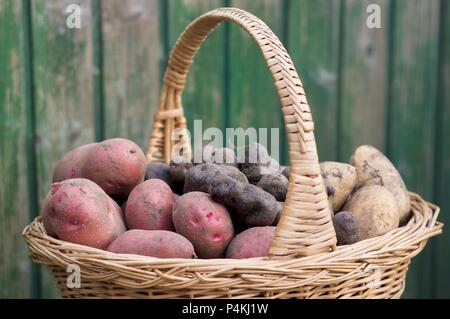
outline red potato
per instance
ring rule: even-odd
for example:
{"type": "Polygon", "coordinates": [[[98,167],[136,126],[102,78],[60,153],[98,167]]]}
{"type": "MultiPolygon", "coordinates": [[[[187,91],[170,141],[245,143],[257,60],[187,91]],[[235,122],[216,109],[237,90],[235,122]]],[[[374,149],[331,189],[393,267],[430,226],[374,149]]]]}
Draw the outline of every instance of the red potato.
{"type": "Polygon", "coordinates": [[[91,180],[100,186],[107,194],[115,199],[124,200],[134,187],[143,181],[146,168],[146,161],[145,156],[141,149],[133,142],[129,140],[120,138],[114,138],[98,143],[93,143],[81,146],[72,150],[59,161],[54,171],[53,178],[54,182],[60,181],[71,178],[86,178],[91,180]]]}
{"type": "Polygon", "coordinates": [[[210,195],[202,192],[190,192],[181,196],[176,202],[173,209],[173,221],[176,231],[188,239],[192,243],[197,254],[201,258],[220,258],[224,256],[228,244],[234,235],[232,220],[226,207],[212,200],[210,195]]]}
{"type": "Polygon", "coordinates": [[[135,187],[128,197],[125,212],[125,218],[128,229],[161,230],[174,230],[172,219],[172,211],[175,199],[170,187],[163,181],[158,179],[150,179],[135,187]]]}
{"type": "Polygon", "coordinates": [[[54,170],[53,175],[53,182],[59,182],[68,179],[82,177],[83,175],[82,168],[83,170],[83,164],[85,159],[89,153],[98,143],[90,143],[76,148],[68,152],[57,164],[54,170]]]}
{"type": "Polygon", "coordinates": [[[120,138],[114,138],[102,142],[98,144],[90,150],[83,167],[83,177],[90,179],[96,183],[109,195],[114,198],[126,198],[135,186],[143,182],[146,168],[146,159],[144,154],[137,144],[129,140],[120,138]]]}
{"type": "Polygon", "coordinates": [[[253,227],[246,230],[236,236],[230,243],[228,247],[226,257],[234,259],[240,259],[256,257],[263,257],[268,256],[271,244],[273,240],[275,232],[276,227],[272,226],[266,226],[264,227],[253,227]]]}
{"type": "Polygon", "coordinates": [[[107,250],[114,253],[133,254],[162,258],[196,258],[193,246],[185,237],[173,232],[161,230],[141,230],[136,229],[127,231],[118,237],[115,241],[111,243],[107,250]]]}
{"type": "Polygon", "coordinates": [[[44,226],[49,235],[60,239],[66,241],[96,248],[104,249],[115,239],[121,234],[127,230],[121,216],[121,210],[117,203],[113,200],[97,185],[91,181],[86,179],[70,179],[62,182],[54,183],[43,204],[43,208],[41,214],[44,226]]]}

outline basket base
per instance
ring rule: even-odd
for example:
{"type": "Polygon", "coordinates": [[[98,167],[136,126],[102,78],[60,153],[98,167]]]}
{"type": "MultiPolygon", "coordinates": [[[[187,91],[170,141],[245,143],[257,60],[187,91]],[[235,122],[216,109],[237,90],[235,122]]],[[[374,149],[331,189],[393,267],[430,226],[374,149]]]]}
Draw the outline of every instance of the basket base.
{"type": "Polygon", "coordinates": [[[62,298],[75,299],[173,299],[177,298],[190,299],[220,299],[227,298],[239,299],[264,298],[273,299],[284,298],[307,299],[335,299],[339,298],[346,299],[400,299],[405,289],[405,283],[409,262],[403,264],[382,268],[373,265],[368,267],[365,275],[361,276],[362,272],[355,276],[355,280],[347,280],[338,284],[319,285],[310,286],[306,285],[296,289],[287,288],[274,291],[266,291],[261,287],[257,289],[241,289],[221,288],[198,290],[200,289],[178,288],[164,290],[160,289],[133,289],[116,285],[112,286],[108,281],[88,280],[82,280],[80,288],[68,288],[67,282],[68,278],[67,272],[63,271],[58,267],[50,267],[62,298]]]}

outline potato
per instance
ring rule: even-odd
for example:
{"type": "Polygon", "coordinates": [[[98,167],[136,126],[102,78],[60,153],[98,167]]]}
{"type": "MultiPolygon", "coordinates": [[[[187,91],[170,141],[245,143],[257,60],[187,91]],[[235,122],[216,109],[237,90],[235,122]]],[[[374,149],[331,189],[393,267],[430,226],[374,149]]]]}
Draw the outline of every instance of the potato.
{"type": "Polygon", "coordinates": [[[268,226],[264,227],[256,227],[250,228],[237,235],[230,243],[227,250],[226,258],[239,259],[249,258],[256,257],[263,257],[268,256],[269,252],[275,233],[276,227],[272,226],[268,226]]]}
{"type": "Polygon", "coordinates": [[[173,232],[162,230],[142,230],[134,229],[125,232],[110,244],[107,250],[114,253],[127,254],[134,254],[162,258],[196,258],[193,246],[185,237],[173,232]]]}
{"type": "Polygon", "coordinates": [[[154,179],[160,179],[167,183],[170,187],[172,183],[172,180],[170,174],[170,167],[169,165],[165,163],[154,162],[147,164],[147,166],[145,176],[145,180],[154,179]]]}
{"type": "Polygon", "coordinates": [[[279,172],[280,173],[284,175],[287,179],[289,179],[290,169],[290,167],[288,166],[281,166],[279,172]]]}
{"type": "Polygon", "coordinates": [[[160,179],[167,183],[174,193],[182,193],[183,191],[185,180],[185,176],[187,172],[193,165],[193,164],[183,158],[180,163],[176,163],[172,161],[170,164],[160,163],[157,162],[148,164],[145,176],[145,180],[152,179],[160,179]]]}
{"type": "Polygon", "coordinates": [[[83,145],[71,150],[60,160],[58,162],[53,172],[53,182],[58,182],[69,179],[83,177],[83,165],[89,153],[98,143],[88,143],[90,144],[83,145]]]}
{"type": "MultiPolygon", "coordinates": [[[[202,163],[207,163],[224,164],[237,167],[237,160],[233,149],[229,148],[218,148],[211,144],[208,144],[202,148],[201,153],[202,151],[202,163]]],[[[194,158],[195,161],[198,158],[194,158]]]]}
{"type": "Polygon", "coordinates": [[[351,157],[350,162],[357,169],[357,183],[356,188],[372,185],[379,185],[388,189],[393,195],[399,208],[398,211],[400,222],[402,225],[407,221],[410,215],[411,205],[408,191],[401,176],[394,166],[387,157],[383,155],[380,151],[373,147],[368,145],[364,145],[357,148],[351,157]]]}
{"type": "Polygon", "coordinates": [[[272,226],[277,226],[281,217],[282,210],[284,206],[284,202],[277,201],[276,212],[276,216],[274,222],[273,221],[272,226]]]}
{"type": "Polygon", "coordinates": [[[199,191],[207,193],[210,193],[210,188],[214,180],[222,180],[225,178],[229,177],[243,183],[249,183],[245,175],[235,167],[227,165],[221,165],[210,163],[206,163],[204,164],[196,165],[188,171],[186,175],[186,179],[184,187],[184,193],[195,191],[199,191]]]}
{"type": "Polygon", "coordinates": [[[190,168],[194,166],[191,161],[181,156],[172,160],[169,166],[169,170],[171,181],[171,187],[174,193],[182,194],[185,183],[186,175],[190,168]]]}
{"type": "Polygon", "coordinates": [[[213,180],[210,189],[210,193],[215,201],[233,208],[239,215],[243,216],[244,222],[249,226],[270,226],[275,220],[278,209],[278,204],[274,196],[266,192],[260,188],[252,184],[238,182],[237,180],[229,177],[223,177],[225,178],[213,180]]]}
{"type": "Polygon", "coordinates": [[[146,164],[145,156],[140,148],[133,142],[127,139],[115,138],[98,143],[89,144],[76,148],[71,151],[58,162],[53,174],[53,181],[61,181],[70,178],[83,178],[90,179],[98,185],[110,196],[118,200],[122,200],[126,198],[133,188],[144,180],[146,164]]]}
{"type": "Polygon", "coordinates": [[[169,186],[164,181],[157,179],[150,179],[136,186],[130,194],[128,198],[125,213],[125,218],[128,229],[159,230],[174,230],[172,219],[172,211],[175,199],[169,186]]]}
{"type": "Polygon", "coordinates": [[[83,177],[90,179],[96,183],[110,196],[114,198],[126,198],[133,188],[144,180],[146,165],[146,159],[144,154],[137,144],[129,140],[120,138],[114,138],[102,142],[98,144],[90,151],[83,168],[83,177]]]}
{"type": "Polygon", "coordinates": [[[345,202],[351,193],[356,184],[357,175],[356,172],[356,168],[348,164],[335,162],[321,162],[320,167],[322,176],[327,193],[331,201],[333,212],[339,212],[345,202]]]}
{"type": "Polygon", "coordinates": [[[266,174],[268,175],[263,175],[257,184],[258,187],[271,194],[275,197],[277,201],[284,202],[286,197],[289,181],[284,175],[280,174],[266,174]]]}
{"type": "Polygon", "coordinates": [[[234,231],[232,221],[228,211],[224,206],[217,203],[212,200],[210,195],[202,192],[192,192],[182,195],[176,202],[173,209],[173,222],[177,233],[181,234],[189,240],[194,246],[196,252],[200,258],[220,258],[224,256],[228,244],[234,235],[234,231]]]}
{"type": "Polygon", "coordinates": [[[41,213],[43,223],[46,230],[49,235],[65,241],[97,248],[104,249],[121,234],[126,230],[121,215],[121,210],[117,203],[113,200],[97,185],[88,179],[69,179],[61,182],[53,183],[50,191],[44,201],[41,213]]]}
{"type": "Polygon", "coordinates": [[[268,174],[273,174],[277,172],[279,168],[279,164],[275,160],[271,158],[264,146],[258,143],[253,143],[246,146],[242,149],[238,149],[238,161],[239,169],[246,175],[249,182],[253,184],[257,184],[263,175],[268,174]]]}
{"type": "Polygon", "coordinates": [[[352,213],[357,220],[360,228],[359,236],[361,240],[370,238],[380,236],[398,227],[399,225],[399,219],[398,208],[395,198],[389,190],[381,186],[375,185],[363,187],[355,192],[349,199],[345,205],[343,210],[352,213]]]}
{"type": "Polygon", "coordinates": [[[359,241],[359,223],[357,219],[349,212],[343,211],[336,214],[332,219],[337,239],[337,245],[345,245],[352,244],[359,241]]]}

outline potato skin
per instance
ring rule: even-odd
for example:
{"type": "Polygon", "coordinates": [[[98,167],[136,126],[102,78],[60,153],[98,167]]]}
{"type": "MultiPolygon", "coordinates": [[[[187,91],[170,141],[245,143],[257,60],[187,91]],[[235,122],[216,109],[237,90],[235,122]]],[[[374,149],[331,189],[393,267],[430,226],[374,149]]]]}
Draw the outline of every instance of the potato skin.
{"type": "Polygon", "coordinates": [[[269,174],[263,175],[257,184],[258,187],[271,194],[275,197],[277,201],[284,202],[287,194],[289,180],[281,173],[279,174],[269,174]]]}
{"type": "Polygon", "coordinates": [[[289,179],[290,169],[290,167],[288,166],[284,166],[280,167],[280,168],[279,172],[284,175],[287,179],[289,179]]]}
{"type": "Polygon", "coordinates": [[[230,243],[227,250],[226,258],[239,259],[268,256],[271,244],[273,240],[275,233],[276,227],[272,226],[267,226],[263,227],[253,227],[246,230],[237,235],[230,243]]]}
{"type": "Polygon", "coordinates": [[[134,254],[162,258],[196,258],[193,246],[185,237],[173,232],[161,230],[145,230],[133,229],[125,232],[110,244],[107,250],[114,253],[127,254],[134,254]]]}
{"type": "Polygon", "coordinates": [[[374,185],[363,187],[354,193],[349,199],[342,210],[351,212],[358,222],[360,230],[359,233],[360,240],[380,236],[398,227],[399,225],[399,220],[398,207],[395,199],[391,192],[382,186],[374,185]]]}
{"type": "Polygon", "coordinates": [[[271,158],[266,148],[262,144],[256,143],[251,143],[243,148],[238,150],[238,155],[237,157],[239,168],[247,177],[248,181],[253,184],[257,184],[262,177],[267,174],[276,174],[279,168],[279,164],[275,160],[271,158]]]}
{"type": "Polygon", "coordinates": [[[81,146],[72,150],[63,157],[58,163],[54,171],[53,178],[54,182],[72,178],[83,178],[90,179],[102,188],[107,194],[115,199],[120,201],[124,200],[135,186],[143,181],[146,167],[146,161],[145,156],[139,146],[130,140],[119,138],[114,138],[98,143],[94,143],[81,146]]]}
{"type": "Polygon", "coordinates": [[[255,185],[247,183],[240,183],[234,179],[228,177],[226,178],[213,180],[210,189],[212,197],[215,201],[233,208],[236,213],[243,217],[244,222],[249,226],[267,226],[272,225],[276,218],[279,206],[274,196],[263,190],[255,185]]]}
{"type": "Polygon", "coordinates": [[[405,223],[409,217],[411,208],[410,197],[407,189],[401,176],[397,170],[387,157],[374,147],[367,145],[362,145],[356,149],[350,160],[351,164],[357,168],[357,183],[356,188],[372,185],[379,185],[385,187],[392,193],[396,200],[399,210],[399,218],[401,224],[405,223]]]}
{"type": "Polygon", "coordinates": [[[208,194],[201,192],[191,192],[183,195],[176,201],[173,211],[173,222],[177,233],[181,234],[189,240],[193,244],[195,251],[200,258],[220,258],[224,256],[227,247],[234,235],[234,231],[231,218],[226,208],[218,203],[214,202],[208,194]]]}
{"type": "Polygon", "coordinates": [[[165,163],[159,163],[157,162],[148,164],[146,169],[145,180],[152,179],[160,179],[167,183],[174,193],[183,193],[183,189],[185,182],[185,177],[187,172],[193,165],[193,164],[183,159],[184,162],[171,162],[170,165],[165,163]]]}
{"type": "Polygon", "coordinates": [[[276,212],[276,216],[274,221],[271,226],[277,226],[280,220],[282,211],[284,206],[284,202],[277,201],[276,212]]]}
{"type": "Polygon", "coordinates": [[[89,153],[83,169],[83,177],[90,179],[99,185],[110,196],[114,198],[126,198],[133,188],[144,180],[146,168],[146,159],[144,154],[137,144],[129,140],[120,138],[114,138],[102,142],[96,145],[89,153]]]}
{"type": "Polygon", "coordinates": [[[357,219],[350,212],[342,211],[333,216],[332,220],[336,234],[337,240],[337,245],[345,245],[352,244],[359,241],[359,223],[357,219]]]}
{"type": "Polygon", "coordinates": [[[78,178],[83,177],[83,166],[86,159],[88,155],[91,151],[98,143],[91,143],[74,148],[69,151],[62,159],[58,161],[53,172],[52,182],[59,182],[67,179],[78,178]]]}
{"type": "Polygon", "coordinates": [[[187,172],[194,166],[191,161],[181,156],[172,160],[169,165],[169,172],[171,180],[171,187],[174,193],[180,194],[184,192],[183,191],[185,184],[187,172]]]}
{"type": "Polygon", "coordinates": [[[226,148],[219,148],[211,144],[209,144],[204,146],[201,150],[201,156],[197,156],[193,158],[196,160],[201,159],[201,161],[195,164],[206,163],[210,163],[223,164],[237,167],[237,160],[233,149],[225,147],[226,148]]]}
{"type": "Polygon", "coordinates": [[[345,202],[355,187],[357,178],[356,168],[348,164],[336,162],[322,162],[320,165],[321,173],[327,193],[331,202],[333,212],[339,212],[345,202]]]}
{"type": "Polygon", "coordinates": [[[174,196],[169,186],[164,181],[157,179],[150,179],[136,186],[130,194],[128,198],[125,213],[125,218],[128,229],[159,230],[166,230],[170,231],[174,230],[172,219],[172,211],[175,200],[174,196]]]}
{"type": "Polygon", "coordinates": [[[246,176],[240,171],[236,167],[228,165],[220,165],[212,163],[198,164],[187,171],[184,187],[184,193],[195,191],[199,191],[207,193],[210,193],[210,188],[214,181],[223,180],[228,177],[236,180],[241,183],[248,183],[246,176]]]}
{"type": "Polygon", "coordinates": [[[97,248],[104,249],[115,239],[121,234],[126,231],[124,223],[121,216],[121,210],[117,203],[113,200],[97,185],[88,179],[69,179],[61,182],[53,183],[50,191],[44,201],[41,213],[44,226],[49,235],[70,242],[97,248]]]}
{"type": "Polygon", "coordinates": [[[154,162],[155,163],[151,163],[147,164],[147,166],[145,176],[145,180],[152,179],[160,179],[167,183],[170,187],[171,185],[170,167],[168,164],[164,163],[154,162]]]}

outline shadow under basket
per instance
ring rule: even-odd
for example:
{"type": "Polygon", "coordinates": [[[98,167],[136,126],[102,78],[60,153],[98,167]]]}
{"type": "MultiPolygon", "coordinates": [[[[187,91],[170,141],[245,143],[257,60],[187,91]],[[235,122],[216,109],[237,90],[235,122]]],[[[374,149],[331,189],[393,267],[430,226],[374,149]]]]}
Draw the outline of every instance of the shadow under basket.
{"type": "Polygon", "coordinates": [[[264,22],[247,12],[233,8],[219,8],[201,16],[189,25],[179,38],[171,54],[165,74],[159,109],[155,116],[147,153],[147,161],[170,161],[173,147],[182,147],[184,155],[192,155],[181,100],[182,93],[189,68],[198,49],[209,33],[222,21],[232,21],[249,33],[260,48],[265,61],[272,75],[280,100],[288,141],[290,166],[289,189],[268,257],[245,259],[163,259],[134,255],[117,254],[59,240],[48,236],[39,217],[24,229],[23,234],[27,240],[33,261],[50,267],[62,297],[67,298],[291,298],[399,298],[404,291],[406,275],[411,259],[423,249],[428,239],[441,233],[443,225],[437,221],[440,208],[423,200],[419,195],[411,193],[411,217],[406,224],[382,236],[361,241],[351,245],[336,247],[336,238],[318,160],[313,121],[302,84],[289,55],[279,40],[264,22]],[[76,265],[80,268],[81,288],[68,288],[67,281],[72,272],[68,271],[68,265],[76,265]],[[174,142],[173,135],[179,137],[174,142]]]}

